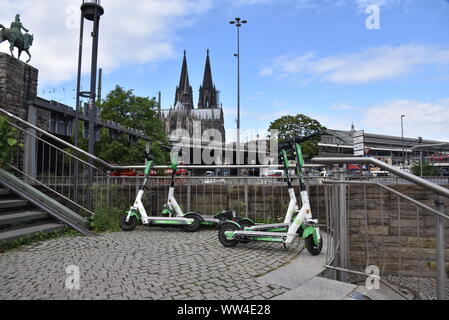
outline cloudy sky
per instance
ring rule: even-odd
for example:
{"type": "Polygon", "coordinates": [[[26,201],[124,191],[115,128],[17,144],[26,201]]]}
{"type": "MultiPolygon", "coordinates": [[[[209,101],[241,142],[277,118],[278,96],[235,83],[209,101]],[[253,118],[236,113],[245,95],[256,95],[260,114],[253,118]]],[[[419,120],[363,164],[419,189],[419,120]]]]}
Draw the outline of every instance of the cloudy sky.
{"type": "MultiPolygon", "coordinates": [[[[369,132],[400,135],[400,115],[405,114],[405,134],[410,137],[449,140],[449,2],[445,0],[132,0],[102,0],[106,12],[101,22],[99,65],[104,69],[104,91],[109,91],[117,84],[134,91],[139,95],[153,97],[161,90],[163,107],[168,108],[173,104],[175,88],[178,82],[183,50],[187,50],[190,78],[196,102],[203,73],[206,49],[210,49],[214,81],[221,94],[227,128],[234,128],[236,115],[236,29],[228,21],[239,16],[250,22],[241,29],[242,128],[265,131],[270,122],[283,115],[302,113],[318,119],[329,128],[349,129],[352,124],[369,132]],[[367,24],[373,23],[371,5],[379,6],[379,29],[368,29],[367,24]]],[[[32,64],[40,70],[39,96],[73,105],[76,74],[80,0],[1,0],[0,23],[9,26],[16,13],[20,13],[24,24],[35,36],[32,64]]],[[[89,37],[86,31],[84,72],[89,68],[88,50],[89,37]]],[[[8,52],[8,44],[2,43],[0,51],[8,52]]],[[[83,88],[88,89],[88,78],[83,78],[83,88]]]]}

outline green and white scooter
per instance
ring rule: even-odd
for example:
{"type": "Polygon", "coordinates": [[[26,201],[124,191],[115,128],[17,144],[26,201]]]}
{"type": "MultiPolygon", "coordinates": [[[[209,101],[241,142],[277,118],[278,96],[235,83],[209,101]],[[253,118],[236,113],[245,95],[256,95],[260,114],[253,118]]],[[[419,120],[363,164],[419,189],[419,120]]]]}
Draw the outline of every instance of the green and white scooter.
{"type": "Polygon", "coordinates": [[[202,219],[198,213],[190,213],[184,214],[174,198],[174,179],[176,174],[176,170],[173,170],[172,179],[172,184],[169,190],[168,205],[171,210],[169,214],[164,214],[160,217],[156,217],[148,216],[143,204],[142,200],[151,170],[154,164],[154,159],[145,151],[146,163],[144,181],[137,195],[135,202],[128,212],[120,218],[120,226],[123,231],[133,231],[137,225],[142,224],[146,226],[155,225],[168,226],[166,225],[177,226],[181,226],[186,232],[194,232],[200,229],[202,219]]]}
{"type": "Polygon", "coordinates": [[[194,232],[199,231],[202,225],[213,225],[217,226],[224,221],[233,221],[242,225],[251,226],[255,224],[249,219],[236,217],[233,212],[227,211],[223,211],[218,213],[213,216],[204,216],[197,212],[189,212],[185,214],[178,203],[174,195],[175,191],[175,182],[178,163],[179,149],[162,146],[163,149],[170,151],[171,165],[172,173],[171,178],[171,182],[168,194],[168,198],[161,215],[157,217],[148,216],[142,202],[142,200],[151,170],[154,164],[154,159],[145,151],[146,164],[144,181],[138,193],[134,204],[127,213],[120,218],[120,226],[123,231],[132,231],[140,223],[146,226],[181,226],[186,232],[194,232]]]}
{"type": "MultiPolygon", "coordinates": [[[[251,219],[245,218],[241,218],[236,216],[234,212],[225,210],[215,214],[216,215],[204,215],[198,212],[191,212],[184,215],[174,195],[175,191],[175,182],[176,174],[178,166],[178,157],[181,153],[181,149],[176,147],[167,150],[170,150],[171,165],[172,173],[171,183],[167,202],[161,214],[166,217],[170,217],[174,215],[181,216],[188,216],[196,219],[200,221],[200,225],[198,228],[202,226],[211,226],[218,227],[222,223],[226,221],[233,221],[241,225],[246,226],[251,226],[255,224],[251,219]]],[[[193,223],[196,225],[196,221],[193,223]]]]}
{"type": "Polygon", "coordinates": [[[286,246],[298,238],[304,239],[307,250],[313,255],[320,254],[323,246],[323,242],[318,225],[318,219],[313,219],[309,199],[308,193],[303,182],[302,171],[302,167],[304,163],[300,143],[304,142],[317,135],[315,135],[304,138],[294,138],[287,144],[280,146],[282,150],[280,154],[284,165],[284,173],[288,186],[290,201],[284,222],[279,224],[265,224],[243,227],[236,222],[230,221],[222,224],[219,231],[219,241],[226,247],[234,247],[240,242],[245,243],[251,241],[273,242],[282,243],[286,246]],[[291,147],[295,151],[296,159],[296,167],[299,180],[299,185],[302,204],[301,210],[298,207],[292,182],[289,173],[289,163],[286,148],[291,147]],[[292,218],[296,213],[296,218],[292,218]]]}

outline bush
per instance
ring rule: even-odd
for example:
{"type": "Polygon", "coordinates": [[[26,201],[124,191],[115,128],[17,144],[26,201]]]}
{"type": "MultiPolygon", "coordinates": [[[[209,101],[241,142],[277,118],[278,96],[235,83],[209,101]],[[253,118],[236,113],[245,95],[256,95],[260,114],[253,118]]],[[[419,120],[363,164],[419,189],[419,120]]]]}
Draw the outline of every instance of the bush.
{"type": "Polygon", "coordinates": [[[18,144],[17,135],[17,130],[13,127],[7,122],[5,117],[0,116],[0,167],[5,167],[8,162],[9,162],[11,154],[11,150],[18,144]]]}
{"type": "Polygon", "coordinates": [[[90,224],[92,231],[97,232],[116,232],[121,230],[119,224],[119,219],[121,215],[125,214],[125,210],[120,209],[116,208],[100,208],[96,210],[95,215],[91,219],[91,224],[90,224]]]}

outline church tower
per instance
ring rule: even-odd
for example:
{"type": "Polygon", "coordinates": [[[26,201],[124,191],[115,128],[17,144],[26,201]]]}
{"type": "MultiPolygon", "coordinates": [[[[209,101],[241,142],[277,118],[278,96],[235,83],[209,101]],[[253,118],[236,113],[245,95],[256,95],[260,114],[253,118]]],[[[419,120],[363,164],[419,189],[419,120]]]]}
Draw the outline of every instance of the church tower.
{"type": "Polygon", "coordinates": [[[179,85],[177,86],[176,91],[174,107],[176,108],[181,107],[177,102],[181,103],[184,110],[189,111],[194,108],[193,101],[193,92],[189,82],[188,68],[187,65],[186,51],[184,49],[184,55],[181,73],[179,85]]]}
{"type": "Polygon", "coordinates": [[[203,83],[200,87],[199,92],[199,96],[198,109],[213,109],[220,108],[219,103],[219,93],[216,89],[212,79],[212,74],[210,61],[209,54],[209,50],[208,48],[207,53],[205,68],[204,72],[203,83]]]}

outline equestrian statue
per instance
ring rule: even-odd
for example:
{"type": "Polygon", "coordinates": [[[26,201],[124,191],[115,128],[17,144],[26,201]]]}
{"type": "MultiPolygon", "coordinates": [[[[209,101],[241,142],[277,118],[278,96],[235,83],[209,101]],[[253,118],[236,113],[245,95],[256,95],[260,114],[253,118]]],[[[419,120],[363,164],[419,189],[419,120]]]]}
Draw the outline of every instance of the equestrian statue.
{"type": "Polygon", "coordinates": [[[31,55],[29,50],[33,43],[34,37],[33,35],[29,34],[29,30],[25,28],[21,22],[19,13],[17,14],[9,29],[0,24],[0,43],[4,42],[4,41],[8,40],[10,44],[10,51],[12,56],[14,57],[13,51],[14,47],[18,48],[19,53],[18,54],[18,59],[20,59],[21,54],[24,50],[28,54],[29,58],[27,61],[27,64],[31,59],[31,55]],[[24,35],[22,32],[23,29],[26,33],[24,35]]]}

